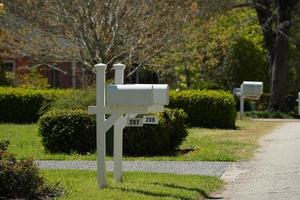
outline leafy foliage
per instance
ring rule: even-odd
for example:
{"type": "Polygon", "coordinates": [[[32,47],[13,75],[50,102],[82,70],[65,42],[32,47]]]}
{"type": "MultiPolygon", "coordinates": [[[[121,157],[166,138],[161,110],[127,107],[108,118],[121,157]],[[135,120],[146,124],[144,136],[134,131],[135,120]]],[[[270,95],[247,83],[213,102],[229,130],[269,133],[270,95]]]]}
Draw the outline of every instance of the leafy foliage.
{"type": "Polygon", "coordinates": [[[38,167],[29,159],[25,160],[17,161],[14,155],[7,152],[7,148],[9,143],[8,141],[0,141],[0,195],[0,199],[28,199],[37,200],[48,199],[52,199],[61,195],[63,191],[62,188],[55,186],[49,186],[41,175],[40,175],[38,167]]]}
{"type": "Polygon", "coordinates": [[[49,104],[49,109],[52,110],[68,109],[73,110],[78,109],[87,110],[87,107],[92,105],[96,105],[96,89],[92,87],[90,87],[90,88],[78,90],[72,90],[59,96],[57,99],[49,104]]]}
{"type": "Polygon", "coordinates": [[[265,55],[253,42],[245,38],[241,38],[235,42],[231,47],[226,57],[225,63],[226,69],[225,67],[226,73],[225,71],[226,78],[223,78],[224,82],[227,86],[227,88],[238,87],[242,82],[246,80],[263,81],[265,90],[268,90],[269,86],[269,82],[268,77],[269,67],[265,59],[265,55]]]}
{"type": "Polygon", "coordinates": [[[184,30],[184,37],[179,44],[157,59],[157,68],[161,73],[162,80],[167,83],[174,84],[174,80],[179,81],[189,88],[196,88],[197,82],[204,81],[214,82],[221,85],[227,89],[232,89],[233,86],[240,85],[240,78],[235,75],[240,72],[240,76],[246,79],[256,79],[266,80],[268,77],[268,73],[265,73],[266,65],[265,57],[266,53],[263,47],[263,38],[261,34],[261,30],[257,20],[255,11],[248,9],[236,9],[228,11],[223,14],[212,17],[207,20],[195,19],[185,26],[184,30]],[[171,74],[176,77],[169,80],[165,75],[164,71],[168,71],[167,75],[171,74]],[[250,75],[246,69],[254,67],[253,73],[250,75]]]}
{"type": "Polygon", "coordinates": [[[233,96],[229,93],[221,91],[216,91],[202,90],[204,91],[196,90],[188,90],[184,91],[174,91],[170,93],[170,101],[169,108],[179,108],[184,110],[188,115],[188,119],[185,121],[191,126],[211,128],[235,128],[236,111],[235,110],[235,101],[233,96]]]}
{"type": "Polygon", "coordinates": [[[129,127],[125,128],[124,133],[124,154],[132,156],[155,155],[165,155],[173,153],[180,145],[187,135],[187,131],[184,124],[185,120],[187,116],[183,110],[172,109],[167,109],[162,113],[156,114],[159,118],[159,125],[144,125],[144,127],[137,128],[129,127]]]}
{"type": "Polygon", "coordinates": [[[40,68],[33,68],[31,69],[30,69],[29,73],[17,73],[16,76],[16,83],[18,87],[26,88],[43,89],[49,88],[50,86],[48,82],[48,78],[47,78],[40,74],[39,69],[40,68]]]}

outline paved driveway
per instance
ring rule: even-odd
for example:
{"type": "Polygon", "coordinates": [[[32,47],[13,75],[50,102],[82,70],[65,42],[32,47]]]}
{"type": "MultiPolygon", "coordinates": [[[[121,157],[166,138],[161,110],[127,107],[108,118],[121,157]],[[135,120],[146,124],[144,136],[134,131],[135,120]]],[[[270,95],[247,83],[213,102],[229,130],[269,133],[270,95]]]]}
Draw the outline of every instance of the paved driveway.
{"type": "Polygon", "coordinates": [[[300,123],[286,123],[279,128],[275,130],[264,138],[262,142],[262,147],[252,161],[233,164],[229,170],[221,177],[229,183],[226,190],[220,194],[214,195],[215,198],[223,199],[242,200],[300,200],[300,123]]]}

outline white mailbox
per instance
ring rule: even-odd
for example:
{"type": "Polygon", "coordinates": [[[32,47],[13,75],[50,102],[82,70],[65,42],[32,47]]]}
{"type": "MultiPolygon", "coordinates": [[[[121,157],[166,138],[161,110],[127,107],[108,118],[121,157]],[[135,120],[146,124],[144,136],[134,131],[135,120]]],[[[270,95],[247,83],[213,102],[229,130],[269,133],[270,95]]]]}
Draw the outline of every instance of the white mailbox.
{"type": "Polygon", "coordinates": [[[113,68],[115,71],[115,84],[106,86],[106,80],[105,73],[107,68],[106,64],[98,63],[100,64],[95,65],[96,77],[96,106],[89,106],[88,109],[89,113],[96,114],[96,131],[97,135],[96,139],[97,153],[97,174],[98,186],[101,188],[106,187],[106,133],[113,125],[114,127],[114,175],[115,182],[120,182],[122,179],[122,164],[123,142],[123,129],[127,126],[141,126],[144,124],[158,124],[158,119],[154,116],[147,116],[143,118],[137,118],[137,114],[145,114],[153,112],[160,112],[164,111],[164,106],[169,104],[169,87],[165,84],[132,84],[124,85],[124,71],[126,66],[122,64],[114,64],[113,68]]]}
{"type": "Polygon", "coordinates": [[[107,106],[114,107],[116,106],[121,107],[130,107],[135,106],[148,107],[156,105],[165,106],[163,105],[168,105],[169,101],[169,89],[168,85],[164,84],[154,84],[156,85],[148,84],[130,84],[126,85],[108,85],[106,88],[106,101],[107,106]]]}
{"type": "Polygon", "coordinates": [[[245,98],[258,100],[263,93],[263,82],[248,81],[244,81],[241,85],[241,93],[244,97],[245,98]]]}

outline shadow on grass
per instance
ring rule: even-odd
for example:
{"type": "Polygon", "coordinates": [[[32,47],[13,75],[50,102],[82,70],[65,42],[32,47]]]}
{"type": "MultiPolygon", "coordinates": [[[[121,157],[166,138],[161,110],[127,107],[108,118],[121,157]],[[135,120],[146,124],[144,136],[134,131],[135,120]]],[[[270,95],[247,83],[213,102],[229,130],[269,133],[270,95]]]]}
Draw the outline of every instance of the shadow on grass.
{"type": "Polygon", "coordinates": [[[156,197],[165,198],[172,198],[182,200],[194,200],[191,198],[183,197],[179,195],[171,194],[162,193],[158,192],[153,192],[140,189],[133,189],[117,187],[115,187],[112,189],[117,189],[123,192],[131,192],[140,194],[145,195],[156,197]]]}
{"type": "Polygon", "coordinates": [[[175,151],[170,153],[168,156],[176,157],[177,156],[181,156],[187,154],[196,150],[197,149],[193,149],[192,148],[188,149],[179,149],[175,151]]]}
{"type": "Polygon", "coordinates": [[[173,185],[175,184],[159,183],[149,183],[153,185],[158,185],[162,186],[167,187],[178,189],[193,191],[197,192],[198,193],[206,199],[223,199],[223,197],[212,197],[207,194],[204,190],[197,188],[191,188],[183,186],[173,185]]]}
{"type": "Polygon", "coordinates": [[[153,154],[139,155],[141,154],[133,155],[126,155],[126,157],[133,157],[131,158],[140,157],[153,157],[151,156],[156,157],[156,156],[159,157],[171,157],[184,156],[185,154],[189,154],[191,152],[198,150],[198,149],[193,148],[189,148],[187,149],[179,149],[169,152],[167,152],[163,154],[153,154]]]}
{"type": "MultiPolygon", "coordinates": [[[[140,189],[136,189],[124,188],[116,186],[111,189],[116,189],[121,191],[124,192],[130,192],[139,194],[146,195],[154,197],[163,198],[171,198],[183,200],[192,200],[195,198],[191,198],[183,196],[179,194],[164,193],[160,192],[156,192],[140,189]]],[[[191,191],[194,192],[196,192],[200,195],[206,199],[224,199],[221,197],[212,197],[207,194],[204,190],[197,188],[189,188],[189,187],[174,185],[176,184],[160,183],[155,182],[153,183],[144,183],[146,184],[158,186],[166,187],[174,189],[191,191]]]]}

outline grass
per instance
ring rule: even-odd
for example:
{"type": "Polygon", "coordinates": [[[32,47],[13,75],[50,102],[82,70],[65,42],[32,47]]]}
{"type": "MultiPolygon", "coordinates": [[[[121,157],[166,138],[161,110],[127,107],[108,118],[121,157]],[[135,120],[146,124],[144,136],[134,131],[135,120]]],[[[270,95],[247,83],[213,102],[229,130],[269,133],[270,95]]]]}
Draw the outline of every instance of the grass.
{"type": "MultiPolygon", "coordinates": [[[[248,159],[253,155],[257,147],[259,147],[258,141],[261,136],[271,131],[277,124],[270,122],[261,122],[244,120],[237,122],[238,130],[232,130],[209,129],[195,128],[191,128],[187,137],[180,147],[179,151],[174,155],[150,157],[125,157],[126,160],[182,160],[197,161],[201,160],[212,161],[235,161],[248,159]]],[[[38,135],[37,130],[38,128],[36,124],[25,125],[7,124],[0,124],[0,139],[6,139],[10,140],[11,144],[9,147],[9,151],[18,155],[17,158],[22,159],[28,157],[32,157],[33,159],[48,160],[95,160],[96,158],[95,154],[83,155],[74,154],[70,155],[62,154],[50,154],[45,152],[41,143],[41,139],[38,135]]]]}
{"type": "Polygon", "coordinates": [[[66,195],[58,199],[65,200],[87,199],[91,200],[95,199],[103,199],[124,200],[128,199],[132,200],[137,199],[153,200],[164,199],[196,200],[207,198],[208,194],[219,189],[223,186],[223,182],[219,178],[211,177],[188,175],[158,174],[152,173],[128,172],[124,174],[124,178],[122,183],[115,183],[112,178],[112,174],[108,172],[108,187],[104,189],[98,189],[96,182],[96,172],[92,171],[68,170],[44,170],[43,173],[47,180],[54,184],[58,182],[66,189],[66,195]]]}

